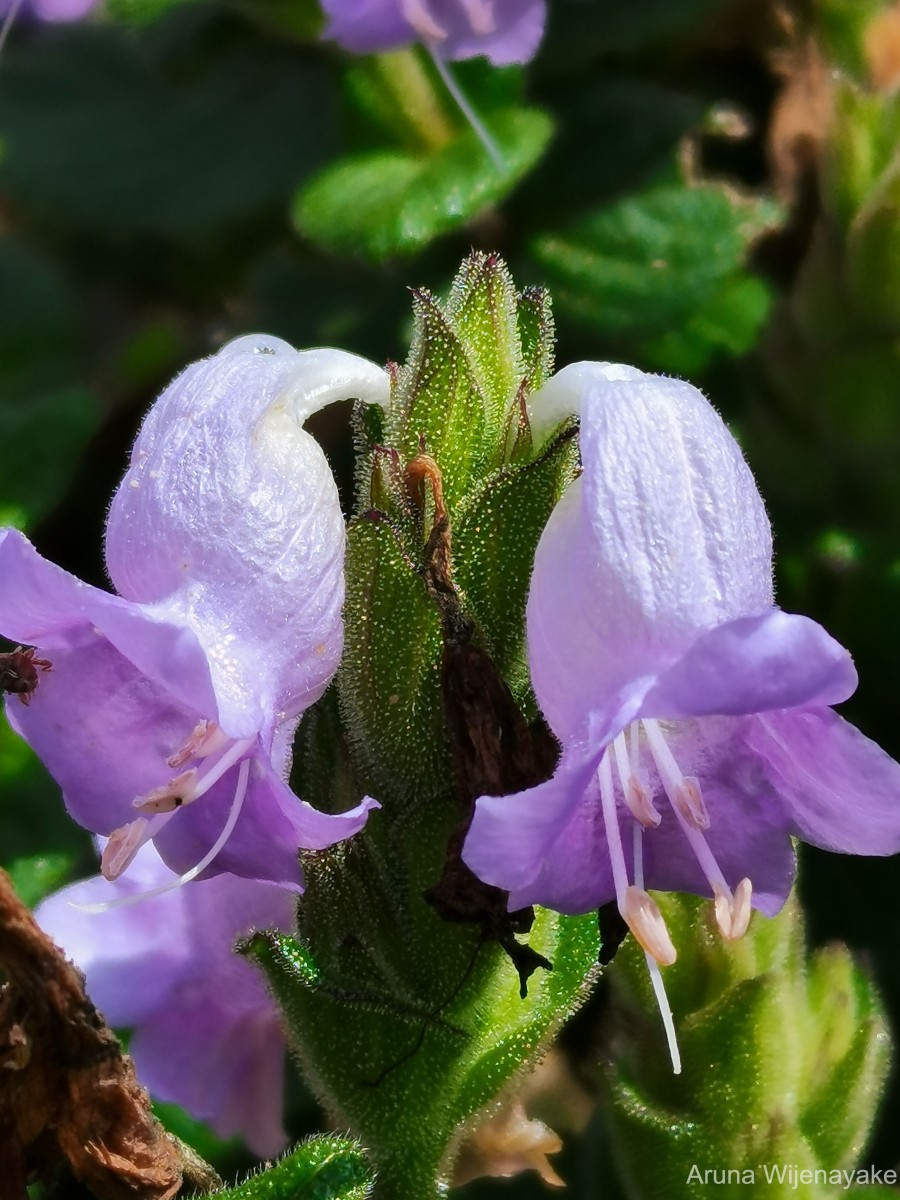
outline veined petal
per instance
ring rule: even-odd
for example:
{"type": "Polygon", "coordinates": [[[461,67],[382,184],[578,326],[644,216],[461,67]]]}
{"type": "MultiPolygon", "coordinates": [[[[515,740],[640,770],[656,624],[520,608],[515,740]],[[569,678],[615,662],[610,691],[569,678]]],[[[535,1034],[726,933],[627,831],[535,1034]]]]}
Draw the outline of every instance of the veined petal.
{"type": "Polygon", "coordinates": [[[762,713],[748,727],[748,744],[765,764],[780,796],[791,832],[812,844],[837,852],[870,855],[886,855],[900,852],[900,765],[856,728],[829,709],[817,707],[762,713]]]}
{"type": "MultiPolygon", "coordinates": [[[[391,387],[387,373],[367,360],[336,350],[297,351],[278,339],[255,335],[233,341],[211,358],[192,364],[168,387],[147,415],[134,447],[129,468],[113,500],[107,524],[106,554],[109,573],[119,593],[191,628],[207,652],[224,725],[230,726],[244,709],[256,729],[267,712],[297,713],[319,697],[336,669],[342,647],[344,525],[335,483],[323,451],[301,425],[312,412],[335,399],[356,397],[385,404],[391,387]]],[[[228,729],[237,737],[248,730],[228,729]]]]}
{"type": "Polygon", "coordinates": [[[773,609],[759,616],[739,618],[700,635],[687,653],[665,672],[646,696],[640,715],[670,719],[692,716],[752,713],[804,705],[831,705],[847,699],[856,689],[857,675],[849,653],[813,620],[773,609]]]}
{"type": "Polygon", "coordinates": [[[547,391],[557,415],[568,407],[580,412],[583,472],[553,511],[537,547],[527,611],[529,655],[536,695],[554,731],[564,740],[573,735],[580,713],[598,705],[628,680],[656,676],[678,660],[703,632],[736,618],[763,613],[772,607],[770,527],[753,478],[732,436],[705,398],[688,384],[604,364],[576,364],[561,371],[531,402],[537,412],[547,391]]]}

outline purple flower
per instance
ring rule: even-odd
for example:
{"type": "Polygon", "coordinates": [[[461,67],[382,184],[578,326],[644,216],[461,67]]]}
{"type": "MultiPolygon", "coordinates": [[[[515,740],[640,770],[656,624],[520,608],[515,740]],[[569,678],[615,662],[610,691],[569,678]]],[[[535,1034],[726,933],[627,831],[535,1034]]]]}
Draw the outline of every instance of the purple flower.
{"type": "Polygon", "coordinates": [[[9,696],[6,710],[12,725],[30,743],[59,783],[70,812],[79,823],[110,838],[103,855],[103,873],[113,879],[125,869],[139,846],[152,837],[167,866],[194,876],[207,869],[301,885],[297,848],[321,849],[358,831],[374,802],[368,799],[339,816],[323,814],[298,800],[285,783],[296,720],[323,693],[339,662],[342,644],[344,526],[335,485],[324,453],[301,425],[312,412],[336,399],[354,396],[383,404],[389,393],[388,375],[369,361],[335,350],[296,351],[278,339],[256,336],[236,339],[210,358],[191,365],[168,387],[147,416],[108,516],[106,562],[118,596],[87,585],[44,559],[15,529],[0,530],[0,634],[36,646],[52,665],[26,706],[9,696]]]}
{"type": "Polygon", "coordinates": [[[543,34],[546,17],[545,0],[323,0],[323,7],[329,19],[325,35],[354,53],[369,53],[395,49],[419,41],[427,45],[444,60],[456,60],[485,55],[496,65],[526,62],[535,54],[543,34]]]}
{"type": "MultiPolygon", "coordinates": [[[[21,11],[46,22],[66,22],[79,20],[96,6],[97,0],[23,0],[21,11]]],[[[14,7],[16,0],[0,0],[0,19],[6,16],[14,7]]]]}
{"type": "Polygon", "coordinates": [[[770,525],[749,468],[723,422],[699,392],[686,383],[609,364],[582,363],[564,369],[532,398],[536,434],[573,412],[580,412],[583,471],[552,514],[537,549],[527,610],[528,656],[537,699],[564,749],[554,778],[521,794],[479,799],[463,856],[483,880],[509,890],[511,910],[534,902],[568,913],[584,912],[613,899],[646,951],[659,963],[673,962],[676,952],[646,887],[711,895],[723,936],[741,936],[753,906],[774,915],[788,895],[794,871],[793,835],[824,848],[860,854],[890,854],[900,849],[900,766],[828,707],[849,697],[858,681],[849,655],[816,623],[773,606],[770,525]]]}
{"type": "Polygon", "coordinates": [[[226,1138],[239,1134],[259,1157],[275,1156],[287,1142],[282,1123],[284,1041],[277,1008],[253,965],[233,952],[234,941],[253,930],[273,927],[290,932],[293,922],[293,894],[279,886],[223,875],[129,906],[90,915],[77,907],[105,900],[112,890],[120,900],[173,880],[151,845],[140,849],[128,877],[111,885],[100,876],[70,886],[48,897],[36,910],[37,921],[85,974],[88,993],[111,1025],[134,1029],[129,1048],[141,1081],[157,1100],[177,1103],[226,1138]]]}

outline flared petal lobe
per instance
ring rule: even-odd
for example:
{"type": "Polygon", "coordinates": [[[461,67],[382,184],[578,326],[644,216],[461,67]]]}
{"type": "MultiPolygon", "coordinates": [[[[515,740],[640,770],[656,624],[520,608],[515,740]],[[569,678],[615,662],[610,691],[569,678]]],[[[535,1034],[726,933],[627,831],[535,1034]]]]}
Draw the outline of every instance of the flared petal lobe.
{"type": "Polygon", "coordinates": [[[287,1144],[282,1122],[284,1041],[277,1010],[254,966],[233,952],[235,940],[255,929],[278,928],[289,932],[293,925],[293,898],[285,889],[226,876],[197,883],[149,900],[100,913],[85,913],[74,906],[133,894],[173,878],[150,846],[139,852],[131,877],[111,883],[97,877],[51,895],[37,908],[37,920],[85,973],[89,996],[113,1025],[134,1028],[130,1048],[140,1079],[155,1098],[177,1103],[224,1137],[241,1135],[253,1151],[263,1157],[276,1155],[287,1144]]]}
{"type": "Polygon", "coordinates": [[[456,60],[484,55],[497,65],[526,62],[534,56],[542,38],[546,19],[546,0],[323,0],[323,7],[329,19],[324,36],[338,42],[353,53],[371,53],[394,49],[419,41],[429,44],[445,59],[456,60]]]}

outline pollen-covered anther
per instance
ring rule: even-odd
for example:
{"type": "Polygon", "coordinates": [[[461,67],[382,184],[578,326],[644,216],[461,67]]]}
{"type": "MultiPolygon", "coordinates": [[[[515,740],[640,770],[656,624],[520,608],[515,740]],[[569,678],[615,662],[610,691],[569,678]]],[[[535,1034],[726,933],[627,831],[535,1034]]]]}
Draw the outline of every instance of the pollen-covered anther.
{"type": "Polygon", "coordinates": [[[652,802],[649,780],[642,771],[638,775],[633,774],[629,777],[625,789],[625,801],[633,816],[646,828],[655,828],[659,826],[661,819],[661,815],[652,802]]]}
{"type": "Polygon", "coordinates": [[[737,885],[732,896],[719,889],[715,890],[715,913],[718,926],[723,939],[730,941],[738,940],[747,932],[752,909],[752,885],[749,878],[744,878],[737,885]]]}
{"type": "Polygon", "coordinates": [[[101,856],[101,873],[109,881],[117,879],[128,867],[141,847],[147,841],[147,832],[150,822],[142,817],[115,830],[110,834],[101,856]]]}
{"type": "Polygon", "coordinates": [[[677,953],[658,905],[646,891],[634,885],[630,885],[625,892],[623,917],[641,947],[661,966],[671,966],[677,959],[677,953]]]}
{"type": "Polygon", "coordinates": [[[173,768],[181,767],[192,758],[204,758],[223,750],[230,740],[221,730],[215,721],[201,720],[196,726],[184,744],[166,760],[167,765],[173,768]]]}
{"type": "Polygon", "coordinates": [[[133,807],[141,812],[150,814],[169,813],[188,803],[195,798],[195,787],[198,776],[197,770],[193,768],[177,776],[168,783],[133,801],[133,807]]]}
{"type": "Polygon", "coordinates": [[[680,814],[691,827],[699,831],[703,832],[709,829],[710,823],[709,815],[704,802],[699,782],[696,777],[687,776],[682,778],[673,792],[672,801],[680,814]]]}

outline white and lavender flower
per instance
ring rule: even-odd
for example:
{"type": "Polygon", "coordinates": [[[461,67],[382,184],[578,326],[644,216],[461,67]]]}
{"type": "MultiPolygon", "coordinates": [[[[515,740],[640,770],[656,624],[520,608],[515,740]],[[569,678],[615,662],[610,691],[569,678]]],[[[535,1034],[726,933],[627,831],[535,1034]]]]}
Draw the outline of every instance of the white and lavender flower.
{"type": "Polygon", "coordinates": [[[6,709],[12,726],[30,743],[59,783],[71,815],[89,830],[108,836],[102,871],[111,880],[127,868],[138,848],[151,838],[168,866],[189,876],[222,871],[301,886],[297,847],[320,849],[354,834],[364,823],[373,800],[338,815],[322,814],[296,798],[285,783],[292,735],[300,714],[321,695],[336,669],[342,648],[344,526],[335,484],[324,453],[302,426],[309,415],[333,400],[353,397],[384,404],[390,391],[387,373],[364,359],[336,350],[296,351],[278,339],[254,335],[231,342],[216,355],[188,367],[164,392],[146,418],[107,520],[106,563],[118,596],[91,587],[41,557],[17,530],[0,530],[0,633],[16,641],[36,645],[52,664],[27,707],[10,696],[6,709]]]}
{"type": "Polygon", "coordinates": [[[274,1157],[287,1143],[282,1121],[285,1042],[276,1005],[253,965],[233,952],[235,940],[256,929],[277,928],[289,933],[292,927],[294,900],[290,892],[276,885],[221,875],[130,906],[88,916],[81,910],[107,898],[110,891],[123,900],[172,882],[172,875],[149,844],[138,852],[130,873],[111,885],[100,876],[66,887],[47,898],[36,910],[36,920],[85,974],[89,995],[111,1025],[133,1030],[129,1048],[142,1082],[155,1099],[179,1104],[223,1138],[239,1135],[259,1157],[274,1157]]]}
{"type": "Polygon", "coordinates": [[[328,20],[325,35],[355,53],[371,53],[395,49],[417,42],[424,43],[444,60],[457,60],[484,55],[496,65],[527,62],[534,56],[542,38],[546,19],[546,0],[322,0],[328,20]]]}
{"type": "Polygon", "coordinates": [[[536,435],[569,413],[580,413],[583,471],[553,512],[537,548],[527,609],[529,660],[536,697],[564,749],[554,778],[519,795],[480,798],[462,856],[479,877],[509,891],[512,910],[535,902],[570,914],[584,912],[613,900],[644,948],[661,996],[657,965],[674,961],[676,950],[647,888],[711,895],[722,935],[737,938],[746,928],[751,905],[770,915],[781,907],[791,887],[795,864],[792,836],[843,853],[882,855],[900,851],[900,765],[830,709],[855,691],[857,677],[849,654],[811,619],[784,613],[773,604],[771,530],[758,489],[736,442],[702,394],[686,383],[611,364],[581,363],[562,370],[531,401],[536,435]]]}

